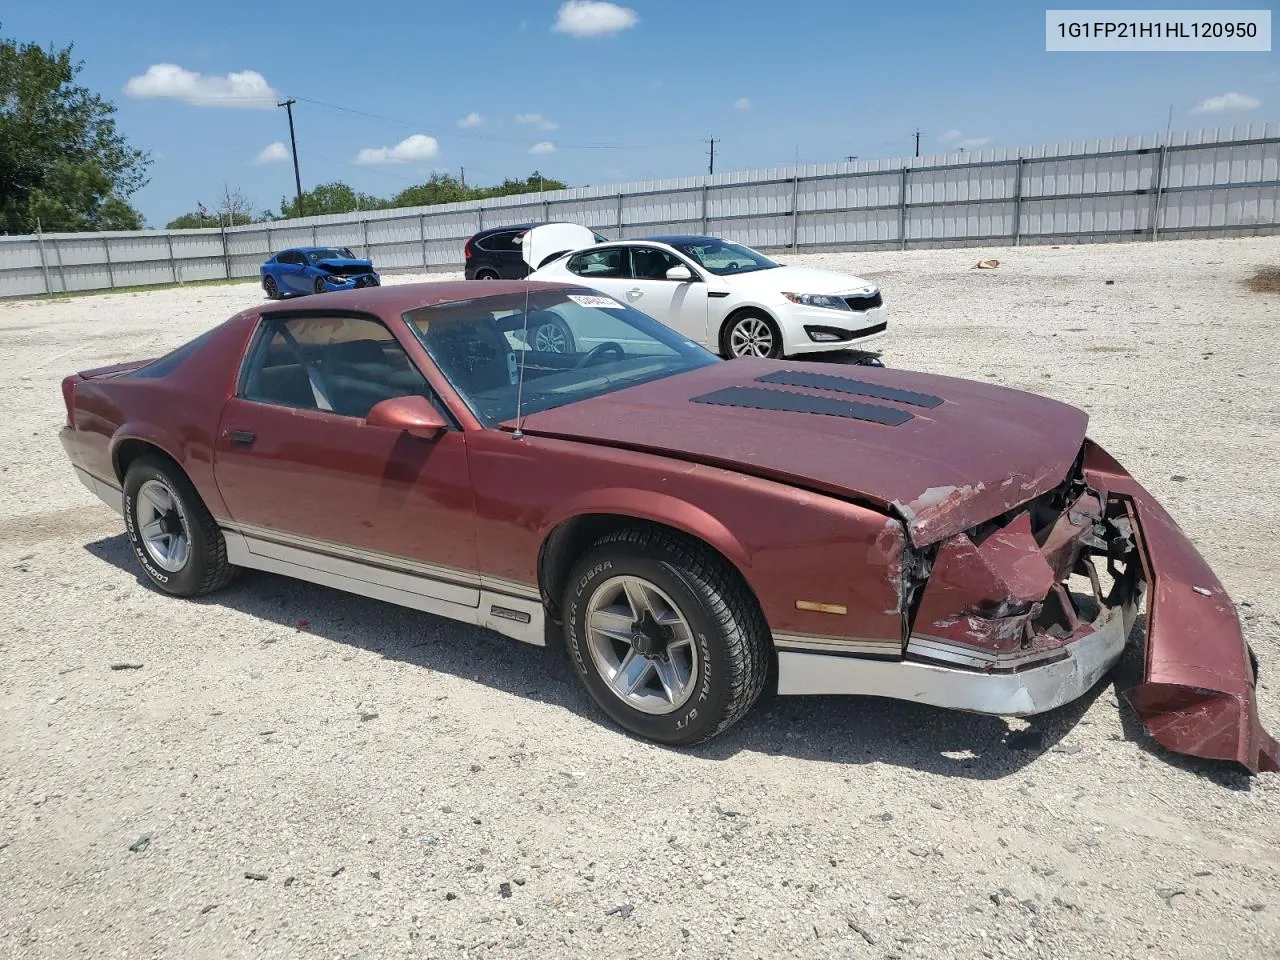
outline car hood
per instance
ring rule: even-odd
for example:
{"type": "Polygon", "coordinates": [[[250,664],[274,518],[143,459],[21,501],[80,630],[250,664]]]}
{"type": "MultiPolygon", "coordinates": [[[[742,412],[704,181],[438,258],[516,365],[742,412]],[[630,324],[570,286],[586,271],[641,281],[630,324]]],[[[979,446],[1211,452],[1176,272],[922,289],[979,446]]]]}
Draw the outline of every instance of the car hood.
{"type": "Polygon", "coordinates": [[[565,253],[594,245],[596,241],[593,231],[580,225],[568,223],[550,223],[534,227],[524,233],[518,240],[524,261],[535,270],[552,254],[565,253]]]}
{"type": "Polygon", "coordinates": [[[333,268],[350,268],[357,267],[372,271],[373,267],[372,261],[367,259],[341,258],[329,258],[315,261],[314,266],[333,268]]]}
{"type": "Polygon", "coordinates": [[[813,268],[793,266],[782,267],[727,275],[722,278],[732,286],[740,289],[782,291],[793,293],[824,294],[844,294],[875,290],[875,285],[857,276],[813,268]]]}
{"type": "Polygon", "coordinates": [[[901,518],[916,546],[924,546],[965,530],[1053,489],[1067,477],[1081,451],[1088,416],[1076,408],[1039,396],[967,380],[896,370],[741,358],[527,416],[522,425],[524,433],[636,449],[734,470],[865,502],[901,518]],[[789,409],[761,409],[757,406],[833,406],[833,402],[872,420],[789,409]],[[762,377],[791,378],[793,383],[760,381],[762,377]],[[730,400],[754,406],[722,405],[730,400]]]}

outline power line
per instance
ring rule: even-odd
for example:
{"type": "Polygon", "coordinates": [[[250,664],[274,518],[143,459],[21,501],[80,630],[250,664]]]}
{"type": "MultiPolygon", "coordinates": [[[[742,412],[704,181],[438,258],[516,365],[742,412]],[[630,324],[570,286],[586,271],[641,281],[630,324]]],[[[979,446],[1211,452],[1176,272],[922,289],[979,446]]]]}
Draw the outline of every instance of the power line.
{"type": "MultiPolygon", "coordinates": [[[[464,133],[455,131],[441,132],[448,125],[409,120],[352,108],[304,97],[296,97],[298,101],[323,108],[416,129],[435,130],[437,137],[524,145],[534,142],[532,138],[516,138],[485,134],[464,133]]],[[[600,149],[604,150],[625,149],[638,149],[637,145],[616,143],[581,143],[556,141],[557,148],[572,149],[600,149]]]]}

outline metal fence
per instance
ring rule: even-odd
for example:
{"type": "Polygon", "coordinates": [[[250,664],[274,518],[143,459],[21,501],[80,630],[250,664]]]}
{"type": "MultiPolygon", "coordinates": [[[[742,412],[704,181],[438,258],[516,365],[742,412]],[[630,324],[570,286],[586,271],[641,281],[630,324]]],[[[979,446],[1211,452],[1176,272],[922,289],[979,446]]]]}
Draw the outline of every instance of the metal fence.
{"type": "Polygon", "coordinates": [[[373,258],[380,270],[456,270],[462,268],[464,239],[483,228],[527,222],[570,221],[619,238],[674,232],[720,235],[768,251],[819,251],[1032,243],[1101,242],[1280,233],[1280,123],[1223,129],[900,159],[801,166],[649,182],[637,182],[433,206],[314,217],[234,228],[0,237],[0,297],[257,276],[261,261],[284,247],[340,244],[373,258]]]}

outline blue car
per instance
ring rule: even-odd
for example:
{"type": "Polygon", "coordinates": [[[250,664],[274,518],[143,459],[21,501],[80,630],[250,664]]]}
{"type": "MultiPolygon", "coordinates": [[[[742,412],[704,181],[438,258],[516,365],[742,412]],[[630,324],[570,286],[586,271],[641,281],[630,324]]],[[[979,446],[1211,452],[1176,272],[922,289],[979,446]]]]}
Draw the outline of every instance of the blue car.
{"type": "Polygon", "coordinates": [[[331,247],[302,247],[281,251],[263,263],[260,269],[263,287],[269,299],[380,286],[380,278],[369,259],[356,259],[349,248],[331,247]]]}

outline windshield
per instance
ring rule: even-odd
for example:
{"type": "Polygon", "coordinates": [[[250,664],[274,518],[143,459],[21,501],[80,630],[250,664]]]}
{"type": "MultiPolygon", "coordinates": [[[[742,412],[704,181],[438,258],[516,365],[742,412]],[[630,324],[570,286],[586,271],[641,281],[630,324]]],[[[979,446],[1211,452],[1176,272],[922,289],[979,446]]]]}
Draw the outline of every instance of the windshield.
{"type": "Polygon", "coordinates": [[[647,316],[611,298],[580,288],[532,291],[528,296],[528,318],[526,327],[524,292],[485,297],[413,310],[403,316],[441,370],[481,421],[490,426],[515,418],[521,365],[524,369],[521,412],[530,414],[719,362],[714,355],[647,316]]]}
{"type": "Polygon", "coordinates": [[[347,248],[325,248],[305,251],[309,261],[313,263],[323,260],[334,259],[355,259],[351,250],[347,248]]]}
{"type": "Polygon", "coordinates": [[[780,265],[759,253],[743,245],[728,241],[708,238],[694,241],[671,243],[673,247],[693,259],[707,271],[720,276],[776,268],[780,265]]]}

